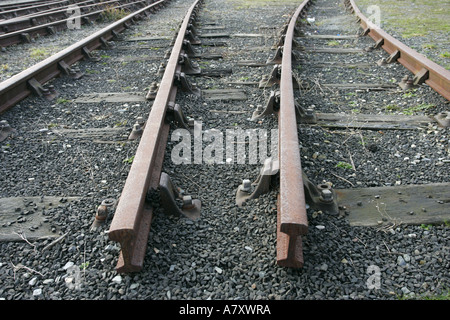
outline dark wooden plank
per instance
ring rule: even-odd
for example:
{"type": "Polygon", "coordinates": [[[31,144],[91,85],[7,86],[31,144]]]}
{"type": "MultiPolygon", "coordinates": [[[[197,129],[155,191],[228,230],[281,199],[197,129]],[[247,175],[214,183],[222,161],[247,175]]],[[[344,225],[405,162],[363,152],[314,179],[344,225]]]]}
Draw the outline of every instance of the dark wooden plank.
{"type": "Polygon", "coordinates": [[[379,130],[386,129],[400,129],[407,130],[423,128],[428,126],[431,122],[435,122],[435,120],[428,116],[398,115],[384,115],[376,114],[378,115],[366,114],[354,114],[350,115],[341,113],[316,113],[317,119],[317,124],[323,127],[338,128],[351,128],[379,130]]]}
{"type": "Polygon", "coordinates": [[[104,128],[98,128],[76,129],[55,129],[51,131],[56,135],[52,136],[56,138],[60,137],[64,139],[70,138],[75,139],[82,139],[95,140],[110,139],[106,141],[116,140],[114,141],[120,140],[118,141],[127,140],[129,133],[126,127],[116,127],[112,128],[106,127],[104,128]]]}
{"type": "Polygon", "coordinates": [[[229,75],[232,74],[232,69],[229,68],[225,69],[215,69],[209,68],[211,69],[202,69],[201,74],[195,75],[193,76],[198,76],[217,77],[224,77],[229,75]]]}
{"type": "Polygon", "coordinates": [[[202,91],[202,93],[203,97],[207,100],[245,100],[248,98],[243,90],[235,89],[212,89],[210,90],[206,90],[202,91]]]}
{"type": "Polygon", "coordinates": [[[44,211],[52,208],[61,207],[69,203],[81,199],[78,197],[63,197],[45,196],[43,197],[22,197],[0,198],[0,241],[12,241],[33,240],[60,237],[58,225],[56,224],[52,215],[44,215],[44,211]]]}
{"type": "Polygon", "coordinates": [[[323,53],[341,54],[345,54],[362,53],[366,51],[364,49],[352,48],[324,48],[306,47],[305,46],[304,51],[308,52],[323,53]]]}
{"type": "Polygon", "coordinates": [[[359,37],[359,35],[304,35],[303,37],[309,38],[320,39],[326,39],[331,40],[329,39],[342,40],[351,39],[355,39],[359,37]]]}
{"type": "Polygon", "coordinates": [[[352,226],[375,226],[407,224],[417,225],[424,224],[439,224],[450,221],[450,183],[434,183],[432,184],[395,186],[391,187],[381,187],[354,189],[336,189],[337,199],[339,206],[345,206],[348,215],[346,218],[352,226]]]}
{"type": "Polygon", "coordinates": [[[200,34],[199,37],[202,38],[226,38],[230,37],[230,34],[228,33],[207,33],[203,34],[200,34]]]}
{"type": "Polygon", "coordinates": [[[116,103],[139,102],[143,102],[147,101],[144,93],[138,92],[110,92],[106,93],[100,93],[82,94],[72,102],[79,103],[90,103],[109,102],[113,103],[118,102],[116,103]]]}
{"type": "Polygon", "coordinates": [[[267,63],[265,62],[253,60],[244,60],[236,62],[236,65],[239,66],[257,67],[262,67],[267,66],[267,63]]]}

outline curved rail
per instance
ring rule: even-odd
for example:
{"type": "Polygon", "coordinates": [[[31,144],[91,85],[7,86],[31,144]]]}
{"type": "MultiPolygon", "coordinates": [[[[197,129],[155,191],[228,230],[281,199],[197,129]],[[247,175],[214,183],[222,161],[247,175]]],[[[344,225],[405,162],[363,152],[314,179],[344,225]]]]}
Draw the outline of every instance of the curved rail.
{"type": "Polygon", "coordinates": [[[0,19],[8,19],[18,17],[27,14],[40,12],[42,10],[49,10],[62,7],[67,3],[68,4],[77,2],[77,0],[65,0],[63,1],[42,1],[44,2],[36,1],[31,1],[28,3],[14,4],[2,6],[0,8],[0,19]]]}
{"type": "MultiPolygon", "coordinates": [[[[112,39],[117,33],[121,32],[127,28],[129,23],[134,21],[144,13],[150,10],[157,8],[169,0],[160,0],[125,17],[98,31],[86,38],[74,44],[29,68],[10,78],[0,83],[0,114],[20,101],[36,91],[36,85],[42,85],[61,74],[70,74],[70,70],[69,66],[82,59],[89,56],[90,52],[105,44],[107,40],[112,39]]],[[[37,92],[37,94],[46,95],[45,88],[43,92],[37,92]]]]}
{"type": "Polygon", "coordinates": [[[303,266],[302,241],[301,236],[306,234],[308,229],[305,196],[303,184],[301,160],[300,156],[297,124],[296,117],[292,72],[292,45],[296,23],[301,13],[309,5],[309,0],[305,0],[297,9],[291,19],[286,32],[284,42],[281,66],[280,85],[280,108],[278,117],[279,129],[279,157],[280,179],[280,191],[278,205],[277,228],[277,262],[279,265],[298,268],[303,266]]]}
{"type": "Polygon", "coordinates": [[[370,36],[375,41],[381,44],[382,48],[389,54],[392,56],[391,61],[398,61],[415,75],[414,84],[426,83],[437,92],[448,100],[450,100],[450,72],[441,66],[428,59],[414,50],[410,48],[381,29],[361,13],[354,0],[346,0],[346,5],[352,9],[355,14],[360,20],[361,27],[365,30],[364,33],[370,36]]]}
{"type": "Polygon", "coordinates": [[[159,87],[143,132],[131,167],[111,223],[108,238],[121,244],[121,251],[116,270],[120,272],[136,272],[142,269],[153,212],[153,208],[145,203],[146,197],[149,190],[158,188],[160,180],[162,165],[168,137],[169,127],[165,120],[169,102],[174,102],[177,90],[174,82],[179,65],[179,61],[185,36],[189,32],[188,28],[192,14],[201,0],[196,0],[189,9],[180,28],[159,87]]]}
{"type": "MultiPolygon", "coordinates": [[[[53,33],[57,30],[62,30],[67,29],[69,25],[73,24],[74,18],[72,17],[67,18],[30,27],[13,31],[6,33],[0,35],[0,46],[5,47],[20,43],[26,42],[30,42],[32,38],[39,36],[43,36],[48,35],[53,33]]],[[[90,12],[84,13],[79,16],[80,24],[84,24],[88,21],[95,20],[105,11],[103,9],[90,12]]],[[[113,8],[122,9],[128,7],[139,4],[145,4],[152,0],[135,0],[137,1],[118,5],[113,8]]]]}
{"type": "MultiPolygon", "coordinates": [[[[0,21],[0,29],[1,34],[5,34],[32,27],[43,24],[57,21],[62,20],[66,21],[68,12],[69,6],[64,6],[59,9],[55,10],[47,10],[44,12],[39,12],[34,14],[8,19],[9,20],[0,21]]],[[[80,13],[87,13],[97,9],[98,8],[105,8],[105,7],[116,3],[120,4],[121,0],[110,0],[94,3],[91,1],[78,2],[76,5],[79,9],[80,13]]]]}

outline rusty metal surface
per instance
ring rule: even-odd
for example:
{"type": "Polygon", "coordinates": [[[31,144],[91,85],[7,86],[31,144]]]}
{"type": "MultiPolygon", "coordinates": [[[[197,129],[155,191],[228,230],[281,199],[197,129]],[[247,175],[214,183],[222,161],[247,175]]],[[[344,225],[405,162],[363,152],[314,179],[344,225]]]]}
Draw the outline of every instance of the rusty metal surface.
{"type": "MultiPolygon", "coordinates": [[[[0,33],[8,33],[27,28],[33,27],[39,24],[43,24],[51,22],[58,20],[62,20],[66,21],[68,11],[68,7],[66,5],[60,9],[56,10],[46,10],[43,12],[38,12],[33,14],[29,14],[19,17],[11,18],[0,22],[0,33]]],[[[91,12],[100,8],[104,8],[105,5],[113,5],[119,3],[120,5],[120,0],[110,0],[100,3],[92,3],[92,1],[86,2],[78,2],[77,5],[80,10],[80,13],[86,13],[91,12]]],[[[134,3],[140,3],[143,1],[137,1],[134,3]]]]}
{"type": "Polygon", "coordinates": [[[196,0],[189,9],[180,28],[157,93],[137,150],[112,221],[109,232],[110,239],[121,243],[121,253],[117,267],[117,272],[135,272],[141,270],[147,245],[147,238],[150,230],[151,214],[152,209],[147,207],[145,200],[146,195],[151,187],[156,187],[160,177],[168,131],[168,125],[164,124],[168,103],[175,100],[176,90],[174,82],[184,39],[191,15],[200,0],[196,0]]]}
{"type": "Polygon", "coordinates": [[[32,93],[27,83],[32,79],[36,79],[39,83],[44,84],[50,80],[60,75],[62,71],[57,64],[63,62],[70,66],[85,57],[83,50],[92,51],[103,45],[102,40],[109,40],[113,38],[115,32],[121,32],[126,28],[126,24],[137,16],[170,0],[160,0],[125,17],[98,31],[86,38],[74,44],[12,77],[0,83],[0,114],[8,109],[32,93]]]}
{"type": "Polygon", "coordinates": [[[28,14],[36,13],[46,9],[50,10],[74,3],[78,2],[74,0],[67,1],[50,1],[46,2],[34,1],[28,3],[14,4],[2,6],[0,8],[1,9],[0,14],[0,18],[7,19],[16,17],[28,14]]]}
{"type": "Polygon", "coordinates": [[[424,81],[427,84],[437,92],[448,100],[450,100],[450,71],[435,63],[404,44],[390,35],[370,21],[361,12],[353,0],[347,0],[347,4],[350,4],[356,16],[360,18],[361,27],[365,30],[371,29],[367,34],[376,42],[381,40],[383,41],[382,48],[389,54],[391,54],[398,50],[400,55],[397,61],[403,65],[415,75],[423,71],[423,69],[428,70],[428,78],[424,81]]]}
{"type": "MultiPolygon", "coordinates": [[[[24,35],[27,35],[30,39],[38,36],[45,36],[51,33],[51,27],[57,31],[63,30],[67,29],[67,25],[74,19],[71,17],[56,21],[29,27],[25,29],[20,28],[19,30],[13,31],[0,35],[0,46],[5,47],[24,42],[24,35]]],[[[80,23],[85,23],[86,19],[90,21],[96,20],[99,16],[103,13],[104,9],[102,9],[87,13],[85,13],[80,15],[80,23]]],[[[114,8],[125,8],[133,5],[142,4],[149,1],[147,0],[141,0],[128,3],[117,6],[114,8]]]]}
{"type": "Polygon", "coordinates": [[[279,137],[280,194],[279,195],[278,208],[277,263],[284,266],[293,267],[301,267],[303,259],[302,257],[301,236],[307,234],[308,226],[305,197],[303,185],[301,160],[300,155],[293,86],[292,75],[292,44],[296,23],[301,12],[308,4],[310,0],[305,0],[297,9],[291,19],[286,32],[281,66],[280,85],[279,137]]]}

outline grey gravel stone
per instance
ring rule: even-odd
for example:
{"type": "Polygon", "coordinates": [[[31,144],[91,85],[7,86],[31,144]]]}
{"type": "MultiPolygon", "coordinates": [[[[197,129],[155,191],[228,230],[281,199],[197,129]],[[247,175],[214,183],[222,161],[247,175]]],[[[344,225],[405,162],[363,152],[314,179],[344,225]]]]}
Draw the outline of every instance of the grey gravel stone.
{"type": "MultiPolygon", "coordinates": [[[[276,266],[277,184],[258,199],[248,201],[245,207],[236,207],[234,197],[243,177],[256,178],[261,166],[252,164],[174,165],[169,157],[175,143],[170,140],[163,167],[184,191],[202,199],[202,215],[198,221],[166,216],[161,209],[155,210],[142,272],[131,275],[116,275],[119,244],[109,240],[107,233],[114,211],[97,232],[89,232],[97,206],[106,198],[119,198],[130,167],[126,160],[136,153],[138,142],[115,137],[98,138],[101,142],[58,135],[54,129],[121,128],[127,133],[138,116],[147,116],[152,103],[106,103],[84,104],[47,102],[33,96],[0,116],[18,130],[18,134],[2,144],[0,156],[0,197],[54,195],[64,197],[71,195],[83,196],[81,201],[55,203],[43,213],[58,235],[67,234],[65,238],[43,252],[51,240],[12,243],[0,243],[0,297],[7,299],[92,299],[96,300],[141,299],[163,300],[218,299],[298,300],[309,299],[394,299],[412,293],[417,297],[439,294],[450,287],[448,249],[450,241],[447,225],[437,225],[425,230],[419,226],[402,225],[386,230],[379,228],[350,227],[346,220],[308,209],[309,231],[302,239],[305,264],[301,271],[276,266]],[[380,277],[380,289],[370,289],[366,284],[370,276],[380,277]],[[42,289],[36,288],[46,279],[56,279],[42,289]],[[20,264],[30,269],[14,269],[10,262],[20,264]],[[379,273],[369,273],[371,265],[379,268],[379,273]],[[17,276],[25,272],[33,278],[17,276]]],[[[305,173],[317,183],[332,182],[334,187],[356,187],[449,181],[448,146],[448,131],[432,126],[420,131],[348,131],[339,133],[314,126],[300,125],[300,147],[305,173]],[[349,151],[355,163],[356,172],[335,167],[338,161],[348,160],[349,151]],[[412,166],[412,160],[421,160],[412,166]]],[[[269,6],[236,7],[227,1],[207,0],[199,13],[199,30],[205,32],[204,27],[223,26],[228,33],[260,33],[266,36],[257,38],[233,37],[222,40],[229,46],[198,46],[202,53],[224,53],[223,58],[216,61],[198,60],[204,68],[232,68],[232,74],[222,78],[198,77],[194,80],[201,89],[235,87],[228,82],[258,81],[272,70],[272,66],[253,68],[237,66],[236,61],[247,60],[265,61],[274,53],[269,48],[275,43],[282,25],[299,4],[275,2],[269,6]]],[[[62,77],[53,81],[61,97],[72,100],[84,93],[127,91],[147,92],[146,87],[158,79],[156,73],[161,59],[122,63],[124,56],[147,57],[151,51],[162,57],[168,41],[145,42],[146,50],[135,42],[115,41],[120,50],[102,50],[98,53],[105,56],[101,62],[83,61],[76,65],[87,73],[82,82],[62,77]]],[[[202,121],[204,130],[215,128],[248,128],[254,124],[247,120],[258,104],[264,106],[270,91],[240,85],[250,98],[244,102],[206,101],[182,93],[177,101],[189,117],[202,121]],[[238,113],[215,112],[211,110],[234,111],[238,113]]],[[[418,88],[416,97],[404,98],[397,92],[354,92],[337,95],[330,99],[316,85],[309,93],[298,97],[298,103],[321,112],[347,111],[357,108],[368,113],[370,105],[381,114],[387,104],[409,105],[419,98],[436,103],[436,111],[449,107],[425,87],[418,88]]],[[[171,37],[192,0],[173,0],[165,9],[126,31],[124,37],[163,35],[171,37]]],[[[314,71],[306,63],[296,67],[301,78],[332,82],[347,75],[351,81],[400,79],[405,70],[395,64],[382,69],[371,67],[367,69],[314,71]]],[[[322,21],[345,11],[338,1],[322,0],[312,6],[308,15],[316,17],[315,25],[300,24],[303,31],[327,33],[339,30],[319,29],[322,21]],[[337,10],[323,9],[332,6],[337,10]]],[[[352,56],[350,61],[372,63],[385,54],[375,50],[372,54],[352,56]]],[[[254,125],[258,128],[277,128],[277,117],[271,116],[254,125]]],[[[343,31],[360,32],[355,19],[347,13],[348,26],[343,31]]],[[[362,36],[349,45],[361,47],[374,42],[362,36]]],[[[312,61],[332,61],[333,56],[327,55],[312,61]]],[[[313,40],[312,45],[324,45],[313,40]]]]}

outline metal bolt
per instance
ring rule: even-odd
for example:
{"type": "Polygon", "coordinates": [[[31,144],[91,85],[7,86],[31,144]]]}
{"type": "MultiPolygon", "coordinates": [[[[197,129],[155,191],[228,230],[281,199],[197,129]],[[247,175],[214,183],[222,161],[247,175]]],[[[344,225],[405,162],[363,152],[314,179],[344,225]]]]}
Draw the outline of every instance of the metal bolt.
{"type": "Polygon", "coordinates": [[[188,195],[187,196],[183,196],[183,206],[188,206],[192,205],[192,197],[188,195]]]}
{"type": "Polygon", "coordinates": [[[0,123],[0,129],[2,129],[9,128],[10,126],[6,120],[1,120],[0,123]]]}
{"type": "Polygon", "coordinates": [[[242,187],[241,190],[245,192],[250,192],[251,186],[251,181],[248,179],[244,179],[242,183],[242,187]]]}
{"type": "Polygon", "coordinates": [[[188,209],[187,210],[195,208],[195,205],[191,196],[187,195],[188,196],[183,196],[183,204],[182,209],[184,210],[188,209]]]}
{"type": "Polygon", "coordinates": [[[136,121],[136,125],[137,124],[142,127],[145,123],[145,121],[143,117],[137,117],[136,121]]]}
{"type": "Polygon", "coordinates": [[[333,200],[333,196],[332,192],[328,189],[324,189],[322,190],[321,191],[321,196],[323,200],[328,202],[333,200]]]}

